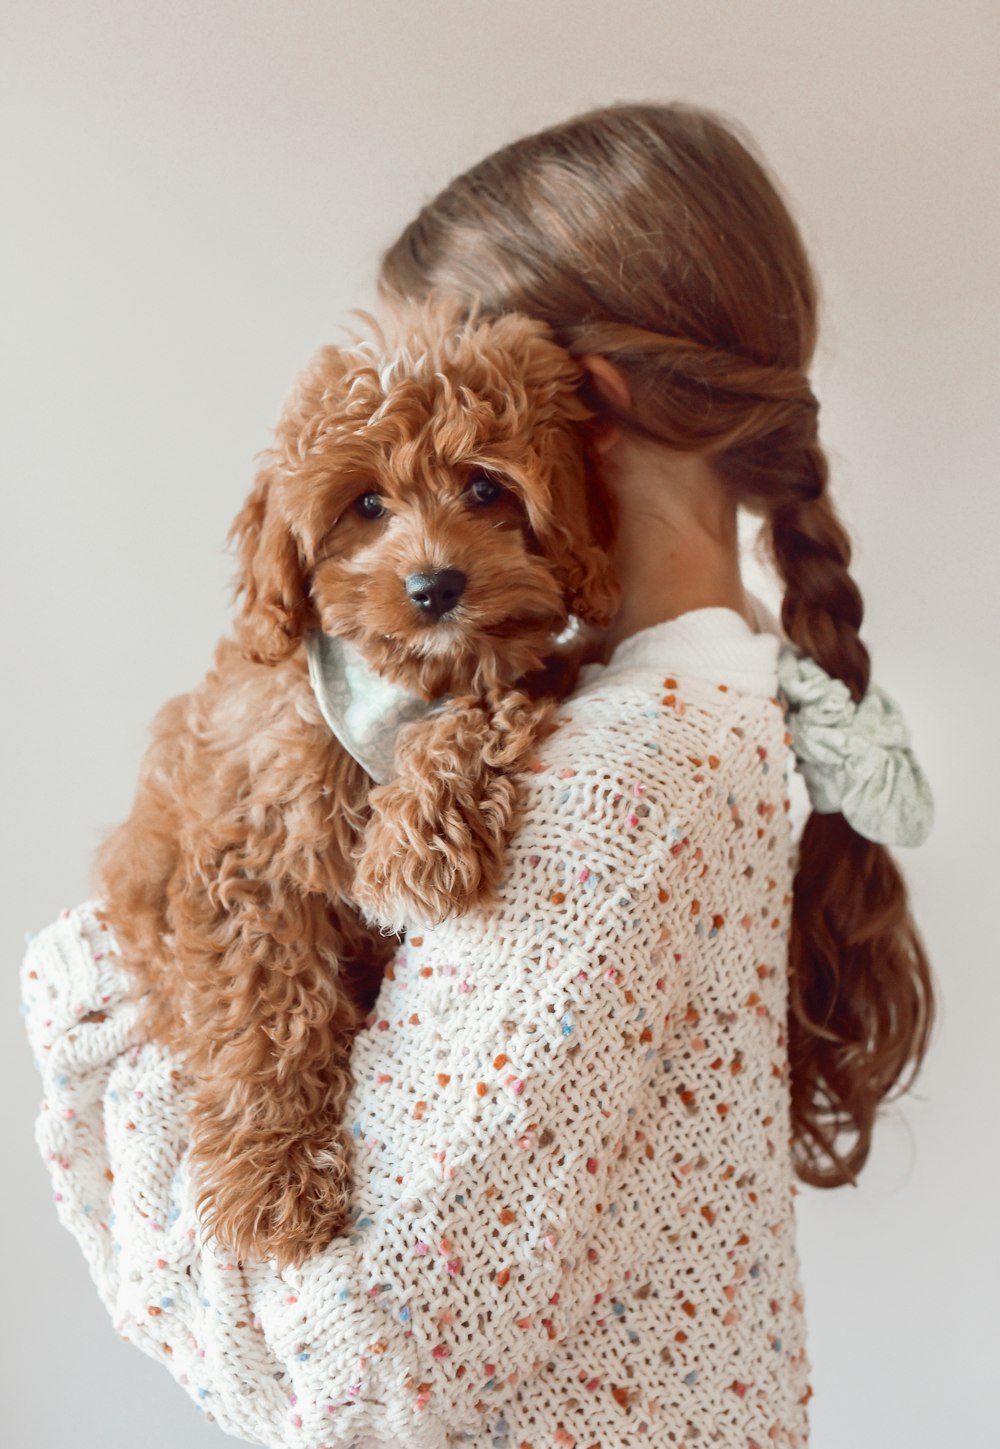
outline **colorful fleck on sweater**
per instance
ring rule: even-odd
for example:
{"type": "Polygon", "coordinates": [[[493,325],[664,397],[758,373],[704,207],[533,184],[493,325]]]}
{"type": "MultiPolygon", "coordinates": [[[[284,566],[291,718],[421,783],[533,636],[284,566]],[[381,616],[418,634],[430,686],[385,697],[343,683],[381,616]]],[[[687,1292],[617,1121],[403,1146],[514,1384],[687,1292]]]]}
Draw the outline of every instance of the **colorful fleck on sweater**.
{"type": "MultiPolygon", "coordinates": [[[[23,970],[28,1026],[45,1084],[37,1137],[54,1180],[59,1217],[78,1239],[118,1332],[161,1361],[224,1430],[274,1449],[616,1449],[636,1445],[768,1449],[807,1442],[808,1363],[794,1232],[786,1026],[788,936],[795,851],[789,812],[790,752],[776,684],[777,624],[755,633],[734,610],[707,607],[645,630],[621,643],[608,666],[590,666],[524,780],[528,803],[499,904],[429,930],[412,926],[354,1049],[355,1216],[352,1232],[298,1270],[231,1262],[199,1234],[186,1158],[185,1106],[170,1057],[138,1039],[110,938],[87,905],[67,912],[32,941],[23,970]]],[[[754,600],[758,626],[771,618],[754,600]]]]}

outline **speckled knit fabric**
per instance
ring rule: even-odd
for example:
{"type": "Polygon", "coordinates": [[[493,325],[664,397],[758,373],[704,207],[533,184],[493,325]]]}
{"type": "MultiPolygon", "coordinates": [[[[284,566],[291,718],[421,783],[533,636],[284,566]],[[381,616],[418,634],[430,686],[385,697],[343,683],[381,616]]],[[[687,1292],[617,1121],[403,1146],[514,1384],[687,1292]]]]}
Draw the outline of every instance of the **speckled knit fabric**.
{"type": "Polygon", "coordinates": [[[700,609],[626,639],[607,667],[589,668],[525,780],[529,805],[498,906],[430,930],[412,926],[353,1054],[357,1082],[348,1106],[356,1142],[354,1231],[299,1270],[235,1264],[200,1239],[186,1163],[184,1105],[170,1058],[138,1041],[109,938],[86,905],[66,913],[32,940],[23,971],[28,1026],[45,1084],[37,1137],[53,1178],[60,1217],[78,1239],[118,1332],[162,1362],[223,1428],[254,1443],[298,1449],[551,1449],[803,1446],[807,1437],[808,1364],[794,1233],[786,1037],[787,956],[794,850],[789,809],[790,743],[775,688],[778,639],[725,608],[700,609]]]}

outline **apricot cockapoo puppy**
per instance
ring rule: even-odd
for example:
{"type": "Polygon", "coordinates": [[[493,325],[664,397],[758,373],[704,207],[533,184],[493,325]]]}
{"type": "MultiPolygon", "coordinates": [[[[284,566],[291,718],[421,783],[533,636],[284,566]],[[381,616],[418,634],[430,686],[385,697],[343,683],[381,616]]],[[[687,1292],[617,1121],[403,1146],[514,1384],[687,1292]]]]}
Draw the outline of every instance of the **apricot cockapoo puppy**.
{"type": "Polygon", "coordinates": [[[350,1135],[341,1125],[353,1036],[373,1003],[394,941],[387,933],[405,918],[433,922],[489,897],[502,879],[505,846],[518,820],[517,772],[546,728],[552,706],[536,682],[568,619],[606,624],[617,598],[606,554],[611,526],[588,472],[580,368],[537,322],[518,316],[468,320],[435,299],[395,318],[391,337],[371,319],[372,336],[322,350],[297,381],[255,483],[230,532],[239,556],[236,635],[219,642],[212,670],[198,689],[169,701],[157,716],[130,817],[101,846],[96,874],[106,919],[141,1002],[144,1034],[176,1053],[190,1078],[192,1152],[205,1228],[238,1257],[274,1257],[282,1267],[320,1251],[347,1222],[350,1186],[350,1135]],[[422,715],[397,735],[392,774],[379,785],[332,732],[309,672],[327,646],[419,703],[422,715]]]}

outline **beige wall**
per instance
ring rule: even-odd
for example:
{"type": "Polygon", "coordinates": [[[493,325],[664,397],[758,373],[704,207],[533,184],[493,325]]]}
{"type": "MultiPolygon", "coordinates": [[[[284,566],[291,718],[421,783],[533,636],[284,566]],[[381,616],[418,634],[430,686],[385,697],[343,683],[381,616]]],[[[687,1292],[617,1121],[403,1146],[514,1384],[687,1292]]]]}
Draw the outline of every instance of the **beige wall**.
{"type": "Polygon", "coordinates": [[[227,617],[222,541],[292,371],[369,295],[376,254],[427,195],[457,170],[510,137],[591,105],[621,98],[686,98],[729,110],[751,127],[793,199],[826,286],[825,332],[816,378],[839,498],[853,528],[876,678],[903,701],[938,799],[938,824],[927,847],[902,857],[945,1001],[933,1053],[917,1092],[891,1111],[860,1189],[798,1199],[814,1379],[814,1449],[996,1443],[997,978],[996,667],[998,226],[998,3],[877,0],[561,0],[317,2],[231,0],[6,0],[0,11],[3,183],[3,571],[6,666],[3,917],[8,968],[3,1061],[8,1119],[4,1439],[25,1449],[222,1444],[160,1369],[115,1339],[71,1239],[59,1229],[30,1136],[37,1081],[13,1006],[21,936],[87,892],[86,864],[100,831],[126,810],[149,719],[160,701],[197,680],[227,617]]]}

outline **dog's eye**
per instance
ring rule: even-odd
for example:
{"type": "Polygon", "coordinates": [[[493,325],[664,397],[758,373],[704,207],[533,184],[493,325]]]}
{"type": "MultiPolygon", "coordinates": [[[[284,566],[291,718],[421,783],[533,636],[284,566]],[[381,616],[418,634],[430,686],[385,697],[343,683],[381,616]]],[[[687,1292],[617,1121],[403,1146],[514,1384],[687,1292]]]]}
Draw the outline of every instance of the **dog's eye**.
{"type": "Polygon", "coordinates": [[[387,511],[381,496],[377,492],[369,491],[358,497],[353,504],[354,509],[361,517],[371,520],[375,520],[383,517],[387,511]]]}
{"type": "Polygon", "coordinates": [[[482,505],[492,504],[500,499],[507,490],[496,478],[484,473],[478,473],[473,475],[470,481],[468,491],[475,502],[482,505]]]}

